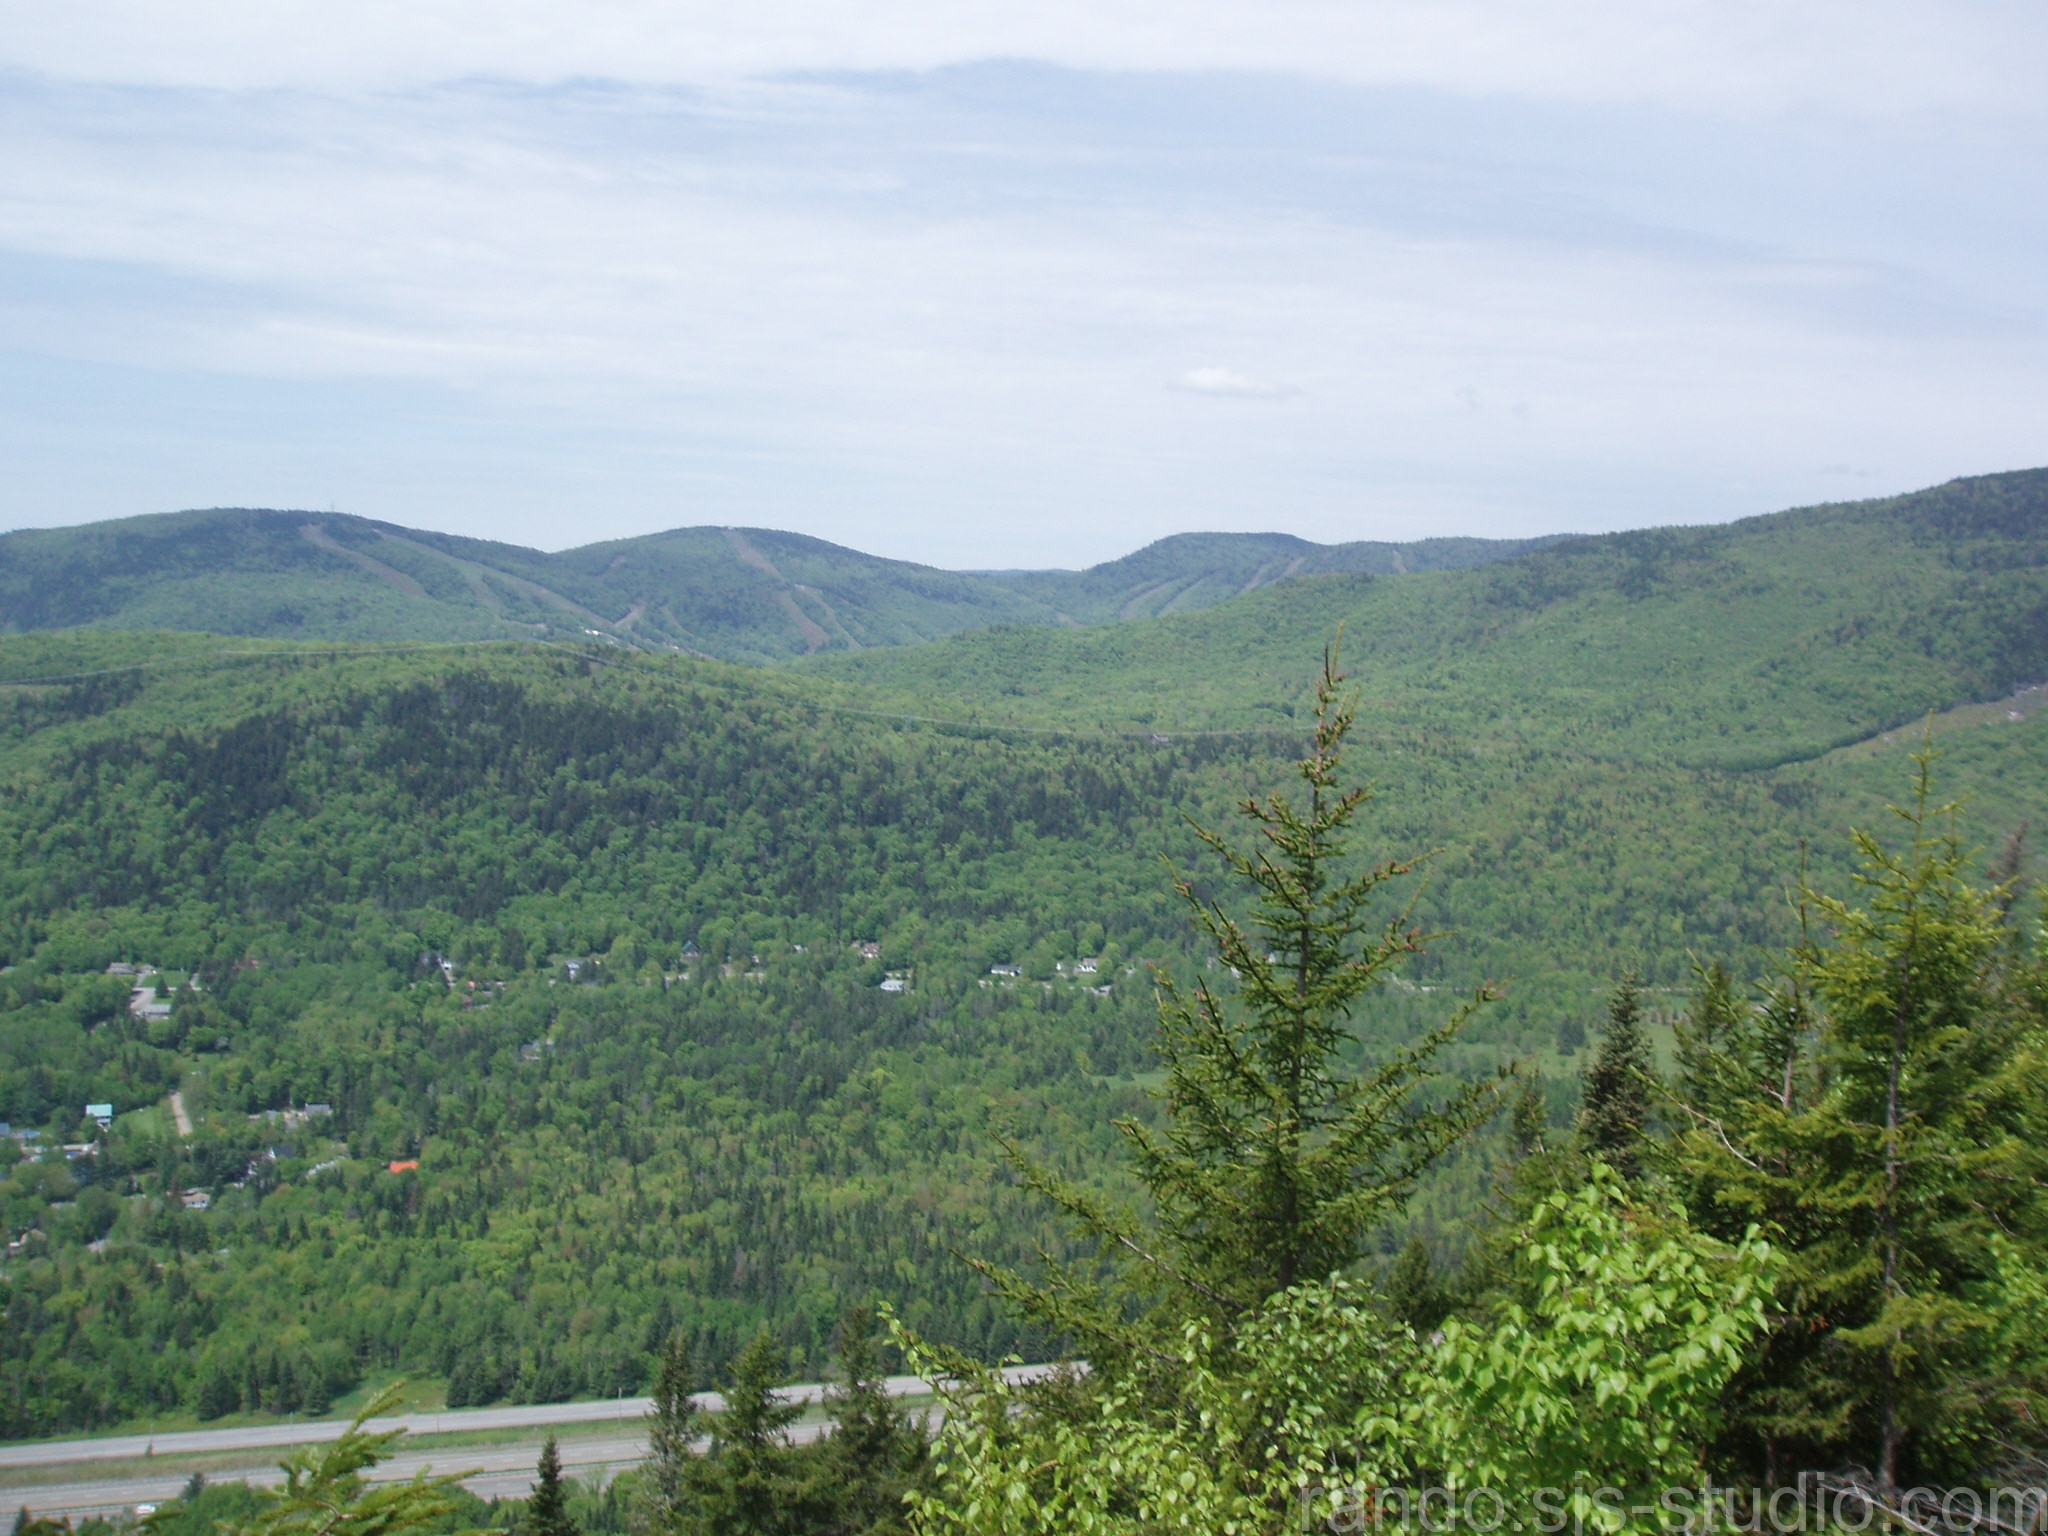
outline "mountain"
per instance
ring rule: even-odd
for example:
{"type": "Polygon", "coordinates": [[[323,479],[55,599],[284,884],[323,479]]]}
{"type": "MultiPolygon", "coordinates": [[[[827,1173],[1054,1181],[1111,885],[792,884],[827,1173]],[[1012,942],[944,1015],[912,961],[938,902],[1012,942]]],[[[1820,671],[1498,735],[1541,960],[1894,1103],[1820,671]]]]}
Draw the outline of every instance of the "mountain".
{"type": "MultiPolygon", "coordinates": [[[[928,1334],[990,1358],[1047,1349],[951,1253],[1025,1264],[1062,1236],[1002,1164],[990,1132],[1005,1129],[1096,1189],[1129,1192],[1110,1121],[1151,1114],[1152,965],[1229,990],[1227,977],[1190,944],[1162,860],[1217,888],[1183,814],[1216,824],[1235,798],[1287,785],[1302,723],[1219,735],[970,728],[910,720],[825,670],[748,668],[592,641],[387,648],[81,630],[0,639],[0,1113],[46,1146],[95,1140],[81,1106],[111,1103],[115,1121],[94,1158],[0,1161],[8,1329],[0,1330],[0,1436],[342,1408],[364,1372],[401,1371],[464,1402],[610,1396],[645,1386],[652,1350],[678,1326],[710,1369],[768,1326],[800,1374],[822,1370],[841,1306],[874,1295],[928,1334]],[[129,1007],[136,963],[159,967],[169,1016],[129,1007]]],[[[1522,676],[1549,693],[1504,696],[1500,658],[1404,674],[1384,665],[1389,628],[1353,636],[1367,706],[1345,776],[1376,780],[1361,852],[1437,850],[1411,912],[1443,940],[1355,1019],[1370,1054],[1409,1042],[1484,979],[1505,987],[1448,1058],[1473,1081],[1513,1058],[1541,1068],[1557,1126],[1569,1125],[1580,1038],[1618,967],[1637,970],[1656,1021],[1681,1008],[1694,961],[1724,960],[1749,975],[1796,932],[1783,889],[1804,865],[1819,889],[1853,895],[1849,828],[1888,829],[1883,803],[1905,791],[1911,732],[1814,757],[1783,707],[1742,764],[1681,761],[1667,714],[1630,719],[1671,667],[1674,633],[1705,640],[1677,698],[1696,738],[1743,734],[1756,664],[1740,633],[1783,599],[1746,561],[1714,591],[1724,630],[1693,631],[1682,581],[1661,595],[1636,550],[1601,576],[1507,590],[1547,597],[1522,676]],[[1651,620],[1666,605],[1639,647],[1609,645],[1618,613],[1651,620]]],[[[1306,673],[1325,618],[1369,610],[1373,592],[1483,573],[1313,579],[1304,590],[1341,595],[1301,623],[1298,657],[1254,645],[1287,594],[1256,591],[1225,610],[1073,633],[1013,629],[1090,668],[1072,686],[1104,719],[1180,707],[1256,719],[1266,679],[1306,673]],[[1209,688],[1185,704],[1127,687],[1159,665],[1209,688]],[[1111,634],[1130,650],[1069,650],[1111,634]]],[[[2031,515],[1987,532],[1974,494],[1962,520],[1838,526],[1832,544],[1922,643],[1890,651],[1881,625],[1782,658],[1826,690],[1854,670],[2032,646],[1952,594],[1953,558],[1973,559],[1991,586],[2030,567],[2031,515]],[[1941,550],[1894,536],[1905,525],[1952,538],[1941,550]]],[[[2048,797],[2048,719],[2039,690],[1997,709],[1944,714],[1942,791],[1973,795],[1966,836],[1998,843],[2048,797]]],[[[1410,1218],[1452,1246],[1503,1152],[1493,1140],[1431,1173],[1410,1218]]],[[[1018,672],[1042,716],[1063,700],[1043,669],[1018,672]]],[[[909,649],[906,659],[988,648],[1001,636],[909,649]]]]}
{"type": "MultiPolygon", "coordinates": [[[[1757,975],[1798,931],[1789,882],[1858,900],[1850,828],[1891,837],[1924,710],[1969,844],[2007,845],[2047,796],[2048,669],[2048,471],[1731,524],[1559,542],[1480,569],[1298,575],[1195,612],[1071,630],[1034,623],[767,669],[618,644],[617,633],[401,647],[81,628],[0,637],[0,1114],[48,1155],[1,1140],[0,1437],[343,1407],[361,1377],[397,1371],[468,1401],[608,1396],[645,1386],[653,1349],[679,1327],[708,1371],[767,1326],[800,1375],[822,1370],[842,1306],[875,1296],[924,1333],[988,1358],[1047,1349],[952,1253],[1023,1264],[1065,1239],[1004,1164],[990,1132],[1004,1130],[1093,1190],[1131,1192],[1111,1121],[1153,1115],[1153,967],[1229,992],[1229,973],[1190,941],[1165,865],[1228,898],[1186,817],[1217,825],[1243,797],[1293,787],[1305,681],[1339,621],[1362,710],[1343,776],[1376,784],[1355,845],[1368,858],[1437,850],[1401,896],[1419,929],[1447,935],[1355,1016],[1361,1053],[1383,1060],[1488,981],[1504,990],[1446,1055],[1453,1075],[1476,1083],[1512,1059],[1542,1073],[1553,1127],[1570,1125],[1583,1036],[1619,970],[1638,974],[1654,1028],[1683,1008],[1697,962],[1757,975]],[[154,965],[169,1011],[131,1006],[135,964],[154,965]],[[99,1153],[71,1160],[54,1149],[102,1139],[82,1108],[115,1107],[99,1153]]],[[[323,523],[323,536],[431,590],[413,545],[508,596],[514,575],[595,613],[614,556],[544,557],[323,523]]],[[[1491,1185],[1506,1147],[1499,1130],[1429,1174],[1407,1219],[1445,1249],[1491,1185]]],[[[210,525],[256,580],[254,547],[309,589],[298,522],[234,523],[210,525]]],[[[115,541],[104,576],[136,604],[160,597],[115,541]]],[[[342,554],[373,595],[413,596],[342,554]]],[[[787,576],[798,554],[745,537],[787,576]]]]}
{"type": "Polygon", "coordinates": [[[224,509],[146,516],[69,528],[0,534],[0,634],[80,627],[198,631],[290,639],[444,641],[594,635],[637,648],[681,650],[732,661],[769,664],[819,652],[901,646],[994,624],[1069,624],[1197,608],[1299,571],[1425,569],[1508,557],[1530,547],[1526,541],[1432,540],[1412,545],[1360,544],[1321,546],[1278,535],[1188,535],[1086,572],[960,574],[867,555],[803,535],[756,529],[690,528],[550,553],[328,513],[224,509]]]}
{"type": "Polygon", "coordinates": [[[992,622],[1048,622],[1043,606],[978,579],[864,555],[797,534],[697,527],[553,554],[331,514],[215,509],[0,536],[0,625],[12,633],[79,626],[205,631],[253,636],[342,640],[435,641],[593,635],[640,647],[686,650],[761,663],[824,649],[909,643],[992,622]]]}
{"type": "Polygon", "coordinates": [[[1394,574],[1469,567],[1509,559],[1555,542],[1559,536],[1522,540],[1439,538],[1404,544],[1369,542],[1320,545],[1285,534],[1198,533],[1168,536],[1132,554],[1079,572],[1029,571],[988,573],[1005,585],[1038,600],[1072,623],[1089,624],[1195,611],[1296,576],[1336,573],[1394,574]]]}
{"type": "Polygon", "coordinates": [[[1711,527],[1666,528],[1556,541],[1506,562],[1400,576],[1309,576],[1166,619],[1069,631],[1005,626],[907,650],[817,659],[812,669],[865,692],[878,709],[913,709],[975,723],[1162,731],[1289,727],[1302,719],[1314,656],[1342,624],[1346,662],[1364,686],[1368,720],[1460,740],[1605,755],[1660,754],[1721,767],[1802,760],[1950,706],[1988,700],[2048,678],[2048,469],[1963,479],[1907,496],[1794,510],[1711,527]]]}

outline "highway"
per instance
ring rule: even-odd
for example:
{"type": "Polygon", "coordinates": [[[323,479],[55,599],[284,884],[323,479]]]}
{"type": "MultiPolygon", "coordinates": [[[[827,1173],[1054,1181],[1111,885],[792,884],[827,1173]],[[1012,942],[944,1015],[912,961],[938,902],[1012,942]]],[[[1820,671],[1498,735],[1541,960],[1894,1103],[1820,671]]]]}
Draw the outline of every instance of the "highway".
{"type": "MultiPolygon", "coordinates": [[[[230,1451],[281,1448],[337,1440],[349,1425],[347,1420],[333,1419],[232,1428],[36,1442],[0,1446],[0,1469],[171,1455],[209,1455],[230,1451]]],[[[444,1434],[638,1420],[650,1410],[651,1399],[640,1397],[609,1401],[469,1409],[403,1415],[373,1420],[365,1427],[373,1432],[400,1428],[414,1434],[444,1434]]],[[[787,1389],[811,1402],[819,1388],[807,1386],[787,1389]]],[[[699,1401],[714,1407],[722,1404],[715,1394],[699,1394],[699,1401]]]]}
{"type": "MultiPolygon", "coordinates": [[[[170,1472],[56,1484],[0,1489],[0,1509],[29,1508],[34,1515],[77,1518],[120,1514],[142,1503],[161,1503],[178,1496],[187,1483],[190,1473],[170,1472]]],[[[374,1474],[379,1481],[408,1479],[421,1469],[475,1471],[463,1484],[481,1497],[524,1497],[530,1490],[539,1450],[539,1440],[531,1444],[449,1447],[433,1452],[406,1452],[379,1465],[374,1474]]],[[[601,1481],[639,1462],[647,1452],[645,1434],[562,1443],[560,1447],[565,1472],[580,1479],[601,1481]]],[[[284,1481],[274,1464],[209,1473],[210,1482],[243,1481],[268,1488],[284,1481]]]]}
{"type": "MultiPolygon", "coordinates": [[[[121,1513],[143,1503],[161,1503],[180,1494],[194,1468],[167,1464],[162,1471],[135,1469],[135,1461],[209,1459],[208,1480],[271,1486],[283,1481],[275,1463],[294,1446],[332,1442],[344,1432],[349,1421],[332,1419],[302,1423],[0,1445],[0,1513],[26,1506],[33,1514],[77,1518],[121,1513]],[[34,1481],[21,1475],[55,1467],[76,1467],[81,1476],[62,1483],[34,1481]],[[217,1458],[245,1451],[272,1453],[242,1466],[220,1467],[217,1458]],[[92,1463],[131,1463],[103,1469],[99,1478],[89,1475],[92,1463]]],[[[371,1474],[376,1481],[407,1479],[423,1467],[471,1472],[463,1484],[483,1498],[526,1496],[536,1460],[547,1433],[570,1431],[558,1444],[566,1473],[583,1480],[602,1482],[645,1457],[645,1418],[652,1400],[638,1397],[595,1402],[454,1410],[372,1420],[366,1429],[402,1429],[416,1435],[457,1435],[525,1429],[518,1439],[477,1446],[444,1445],[429,1449],[401,1449],[371,1474]]],[[[930,1395],[932,1383],[912,1376],[888,1377],[887,1390],[897,1397],[930,1395]]],[[[820,1402],[826,1387],[811,1382],[779,1389],[783,1400],[808,1405],[820,1402]]],[[[1003,1371],[1014,1382],[1046,1374],[1047,1366],[1019,1366],[1003,1371]]],[[[790,1428],[795,1440],[814,1439],[824,1426],[816,1421],[790,1428]]],[[[714,1411],[724,1406],[718,1393],[697,1394],[698,1405],[714,1411]]]]}

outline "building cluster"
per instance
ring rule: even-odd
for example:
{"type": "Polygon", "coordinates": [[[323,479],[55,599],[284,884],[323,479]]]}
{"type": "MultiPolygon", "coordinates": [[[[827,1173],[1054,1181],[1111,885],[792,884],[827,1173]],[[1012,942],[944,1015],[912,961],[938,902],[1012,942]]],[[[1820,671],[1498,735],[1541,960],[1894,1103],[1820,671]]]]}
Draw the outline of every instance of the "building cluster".
{"type": "MultiPolygon", "coordinates": [[[[108,966],[106,974],[133,978],[128,1010],[131,1016],[141,1022],[155,1022],[170,1019],[173,1003],[168,996],[159,997],[156,979],[160,973],[154,965],[115,961],[108,966]]],[[[195,991],[200,990],[196,975],[185,984],[195,991]]]]}
{"type": "MultiPolygon", "coordinates": [[[[1064,960],[1054,963],[1058,976],[1072,980],[1097,975],[1099,968],[1099,957],[1086,957],[1070,961],[1064,960]]],[[[985,979],[980,983],[983,988],[1013,982],[1022,975],[1022,967],[1016,964],[998,963],[990,966],[989,976],[998,979],[994,982],[985,979]]],[[[1094,996],[1103,997],[1110,995],[1111,987],[1107,984],[1087,987],[1094,996]]],[[[1052,984],[1046,981],[1045,986],[1049,988],[1052,984]]]]}
{"type": "Polygon", "coordinates": [[[247,1116],[251,1122],[266,1121],[289,1129],[304,1125],[315,1119],[330,1117],[333,1113],[332,1105],[324,1103],[309,1103],[302,1106],[260,1111],[247,1116]]]}

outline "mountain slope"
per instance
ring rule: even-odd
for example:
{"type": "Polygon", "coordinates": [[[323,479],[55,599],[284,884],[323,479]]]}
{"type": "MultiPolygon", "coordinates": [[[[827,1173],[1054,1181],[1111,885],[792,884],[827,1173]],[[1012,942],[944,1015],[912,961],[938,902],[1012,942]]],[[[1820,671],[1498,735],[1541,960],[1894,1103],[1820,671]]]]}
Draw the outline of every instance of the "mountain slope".
{"type": "Polygon", "coordinates": [[[911,709],[988,723],[1188,729],[1278,726],[1303,718],[1311,657],[1343,623],[1347,664],[1365,686],[1369,718],[1461,738],[1612,755],[1674,754],[1686,761],[1731,765],[1807,758],[1935,709],[1996,696],[2048,676],[2048,469],[1963,480],[1898,498],[1790,511],[1714,527],[1658,529],[1557,542],[1506,563],[1387,579],[1364,575],[1310,577],[1249,593],[1198,613],[1072,632],[1007,627],[901,652],[819,660],[819,671],[867,690],[880,708],[911,709]]]}
{"type": "Polygon", "coordinates": [[[232,509],[164,515],[0,536],[0,629],[17,632],[81,626],[194,630],[283,638],[437,641],[591,633],[643,647],[691,650],[732,660],[766,662],[825,648],[908,643],[991,622],[1050,622],[1042,605],[978,579],[872,557],[802,536],[754,530],[688,529],[553,554],[330,514],[232,509]]]}
{"type": "Polygon", "coordinates": [[[801,535],[767,530],[688,528],[550,553],[334,514],[219,508],[0,535],[0,634],[83,627],[201,631],[287,639],[447,641],[592,634],[638,648],[683,650],[725,660],[770,664],[820,652],[913,644],[993,624],[1062,624],[1201,607],[1293,571],[1336,569],[1403,570],[1504,558],[1527,547],[1518,541],[1436,540],[1414,545],[1316,545],[1278,535],[1194,535],[1168,540],[1089,572],[961,574],[869,555],[801,535]]]}
{"type": "MultiPolygon", "coordinates": [[[[1111,1119],[1148,1113],[1153,963],[1228,990],[1228,975],[1188,943],[1161,857],[1219,891],[1182,813],[1214,823],[1233,799],[1285,784],[1303,723],[1282,714],[1340,616],[1367,705],[1346,771],[1381,787],[1361,821],[1361,856],[1439,849],[1411,910],[1423,929],[1456,933],[1356,1016],[1367,1052],[1409,1042],[1482,979],[1506,985],[1449,1059],[1473,1079],[1513,1056],[1542,1067],[1562,1127],[1579,1061],[1563,1052],[1623,965],[1641,974],[1660,1020],[1679,1008],[1696,958],[1752,971],[1797,931],[1782,891],[1803,864],[1820,890],[1853,895],[1848,828],[1887,830],[1911,735],[1795,762],[1818,741],[1902,703],[2001,687],[2041,656],[2042,476],[2038,474],[1964,483],[1898,501],[1553,548],[1489,571],[1306,578],[1198,613],[1071,632],[1031,626],[794,669],[745,668],[593,641],[387,648],[85,630],[0,641],[0,1117],[54,1145],[93,1138],[79,1107],[112,1102],[116,1121],[97,1158],[0,1165],[0,1216],[16,1249],[0,1266],[0,1436],[230,1412],[309,1412],[371,1368],[445,1379],[468,1400],[610,1395],[645,1384],[652,1348],[681,1326],[708,1367],[768,1325],[802,1371],[817,1370],[848,1298],[884,1297],[920,1330],[986,1356],[1040,1349],[948,1250],[1022,1263],[1061,1235],[1003,1169],[988,1131],[1001,1125],[1095,1188],[1123,1185],[1111,1119]],[[1003,706],[1038,718],[1276,720],[1277,729],[1211,737],[963,729],[904,720],[920,696],[948,708],[1007,678],[1003,706]],[[117,964],[147,961],[178,982],[169,1018],[135,1015],[117,964]],[[159,1107],[177,1087],[193,1134],[159,1107]]],[[[1942,790],[1973,795],[1966,835],[1995,844],[2048,800],[2048,709],[1949,715],[1942,790]]],[[[1411,1215],[1448,1244],[1487,1186],[1497,1143],[1433,1172],[1411,1215]]],[[[573,570],[548,591],[589,606],[573,570]]]]}
{"type": "Polygon", "coordinates": [[[1063,618],[1085,624],[1195,611],[1292,577],[1332,573],[1395,574],[1469,567],[1509,559],[1556,542],[1557,536],[1525,540],[1442,538],[1403,544],[1368,542],[1320,545],[1285,534],[1198,533],[1169,536],[1125,557],[1083,571],[997,572],[996,579],[1058,611],[1063,618]]]}

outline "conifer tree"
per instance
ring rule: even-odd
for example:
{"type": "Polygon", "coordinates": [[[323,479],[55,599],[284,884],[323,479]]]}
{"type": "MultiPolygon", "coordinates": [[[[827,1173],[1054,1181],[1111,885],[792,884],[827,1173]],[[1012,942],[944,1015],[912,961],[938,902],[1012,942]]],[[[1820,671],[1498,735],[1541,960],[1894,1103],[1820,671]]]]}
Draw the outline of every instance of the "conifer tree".
{"type": "Polygon", "coordinates": [[[1549,1104],[1544,1079],[1539,1071],[1524,1077],[1510,1112],[1510,1132],[1512,1148],[1517,1161],[1545,1152],[1549,1126],[1549,1104]]]}
{"type": "Polygon", "coordinates": [[[1559,1022],[1556,1032],[1556,1047],[1559,1054],[1565,1056],[1574,1056],[1585,1045],[1585,1030],[1583,1022],[1575,1016],[1568,1016],[1559,1022]]]}
{"type": "Polygon", "coordinates": [[[1434,1262],[1426,1243],[1418,1235],[1411,1236],[1387,1274],[1384,1291],[1388,1311],[1396,1318],[1406,1323],[1420,1336],[1427,1336],[1441,1323],[1450,1310],[1450,1300],[1439,1280],[1434,1262]]]}
{"type": "Polygon", "coordinates": [[[803,1476],[800,1458],[786,1430],[802,1414],[802,1405],[776,1397],[775,1389],[783,1379],[780,1349],[765,1328],[744,1348],[729,1368],[724,1410],[705,1416],[711,1445],[707,1453],[688,1462],[684,1472],[684,1507],[678,1528],[686,1536],[795,1536],[812,1531],[818,1525],[811,1487],[803,1476]]]}
{"type": "MultiPolygon", "coordinates": [[[[1195,823],[1194,833],[1219,856],[1249,911],[1245,919],[1181,874],[1174,881],[1195,928],[1237,980],[1232,997],[1200,978],[1187,990],[1160,973],[1158,1050],[1166,1066],[1166,1125],[1118,1122],[1155,1214],[1146,1222],[1011,1152],[1026,1181],[1056,1201],[1091,1239],[1108,1274],[1048,1260],[1042,1283],[970,1258],[1007,1298],[1090,1359],[1092,1380],[1108,1380],[1116,1362],[1148,1362],[1164,1398],[1180,1390],[1190,1329],[1218,1343],[1204,1369],[1229,1374],[1241,1365],[1229,1333],[1297,1284],[1325,1281],[1361,1260],[1367,1235],[1402,1210],[1420,1173],[1497,1110],[1497,1081],[1468,1082],[1442,1093],[1435,1060],[1492,992],[1487,988],[1409,1045],[1350,1065],[1353,1009],[1429,942],[1406,908],[1390,905],[1390,887],[1422,862],[1403,858],[1362,865],[1349,858],[1349,840],[1370,788],[1340,786],[1341,755],[1356,714],[1333,644],[1323,655],[1311,752],[1294,766],[1303,794],[1244,799],[1235,809],[1255,834],[1249,848],[1195,823]]],[[[1073,1393],[1074,1413],[1085,1413],[1086,1385],[1073,1393]]],[[[1248,1439],[1244,1455],[1264,1454],[1248,1439]]]]}
{"type": "Polygon", "coordinates": [[[1599,1051],[1586,1071],[1578,1126],[1580,1145],[1587,1156],[1604,1162],[1626,1178],[1639,1173],[1642,1147],[1649,1121],[1655,1071],[1652,1051],[1640,1019],[1640,993],[1633,974],[1625,974],[1611,993],[1607,1021],[1599,1051]]]}
{"type": "Polygon", "coordinates": [[[1675,1111],[1668,1144],[1654,1150],[1657,1161],[1674,1176],[1696,1221],[1729,1241],[1738,1240],[1752,1222],[1763,1225],[1787,1254],[1790,1271],[1767,1327],[1728,1386],[1715,1464],[1731,1475],[1749,1474],[1773,1488],[1794,1463],[1826,1462],[1845,1430],[1842,1407],[1811,1360],[1826,1338],[1819,1324],[1833,1303],[1806,1280],[1801,1259],[1841,1216],[1821,1195],[1809,1156],[1790,1133],[1826,1085],[1816,1025],[1804,981],[1813,946],[1802,937],[1785,976],[1763,988],[1754,1001],[1719,961],[1696,967],[1694,998],[1675,1028],[1677,1071],[1667,1099],[1675,1111]]]}
{"type": "MultiPolygon", "coordinates": [[[[274,1495],[247,1524],[218,1523],[218,1536],[345,1536],[349,1533],[375,1533],[384,1536],[427,1530],[448,1531],[462,1507],[462,1482],[477,1469],[434,1474],[420,1469],[409,1481],[373,1482],[366,1476],[407,1433],[402,1429],[369,1433],[366,1422],[394,1412],[403,1398],[404,1382],[394,1382],[360,1407],[341,1437],[316,1447],[300,1447],[280,1466],[287,1476],[274,1495]]],[[[483,1536],[478,1531],[460,1530],[455,1536],[483,1536]]],[[[174,1511],[159,1511],[174,1521],[174,1511]]]]}
{"type": "Polygon", "coordinates": [[[1827,1010],[1830,1090],[1817,1104],[1818,1129],[1835,1152],[1831,1172],[1856,1188],[1855,1220],[1818,1254],[1860,1292],[1861,1305],[1838,1325],[1830,1371],[1875,1431],[1873,1470],[1881,1490],[1898,1487],[1902,1450],[1909,1437],[1954,1435],[1958,1420],[1991,1405],[1969,1400],[1982,1377],[1981,1345],[1992,1324],[1967,1281],[1987,1277],[1992,1236],[2001,1228],[2041,1241],[2043,1079],[2038,1058],[2027,1061],[2018,1020],[1995,1014],[1992,962],[2000,937],[1991,895],[1963,879],[1967,856],[1953,829],[1954,806],[1932,805],[1932,751],[1921,752],[1913,804],[1900,813],[1909,834],[1902,852],[1859,834],[1868,907],[1821,901],[1836,938],[1813,959],[1813,987],[1827,1010]]]}
{"type": "Polygon", "coordinates": [[[1550,1106],[1543,1076],[1536,1071],[1524,1076],[1510,1107],[1508,1132],[1511,1157],[1495,1178],[1492,1199],[1472,1227],[1457,1269],[1444,1288],[1445,1315],[1486,1309],[1508,1287],[1526,1225],[1550,1196],[1582,1185],[1592,1170],[1575,1134],[1552,1136],[1549,1124],[1550,1106]]]}
{"type": "Polygon", "coordinates": [[[921,1426],[908,1421],[887,1393],[874,1334],[874,1313],[866,1307],[855,1307],[842,1318],[839,1349],[841,1383],[827,1393],[826,1406],[833,1427],[815,1463],[816,1506],[830,1515],[820,1529],[830,1536],[892,1536],[905,1530],[904,1493],[923,1482],[930,1447],[921,1426]]]}
{"type": "Polygon", "coordinates": [[[686,1477],[695,1457],[693,1446],[699,1434],[700,1413],[692,1395],[692,1366],[687,1334],[680,1327],[672,1329],[662,1342],[648,1420],[649,1452],[642,1466],[636,1496],[636,1524],[647,1530],[658,1533],[675,1529],[686,1499],[686,1477]]]}
{"type": "Polygon", "coordinates": [[[1803,1462],[1862,1466],[1877,1497],[1888,1497],[1905,1475],[1968,1476],[2042,1413],[2030,1285],[2048,1256],[2048,1077],[2033,994],[2043,963],[2008,941],[1998,891],[1972,885],[1951,807],[1933,803],[1932,752],[1920,752],[1911,804],[1894,810],[1907,835],[1896,850],[1859,831],[1864,905],[1804,893],[1831,934],[1794,951],[1788,979],[1745,1007],[1722,973],[1708,972],[1680,1040],[1681,1075],[1671,1156],[1699,1213],[1726,1225],[1765,1220],[1788,1258],[1786,1314],[1764,1353],[1736,1382],[1730,1417],[1764,1443],[1766,1477],[1794,1450],[1803,1462]]]}
{"type": "Polygon", "coordinates": [[[537,1477],[528,1504],[521,1536],[581,1536],[580,1529],[568,1513],[556,1437],[550,1434],[545,1441],[537,1465],[537,1477]]]}

